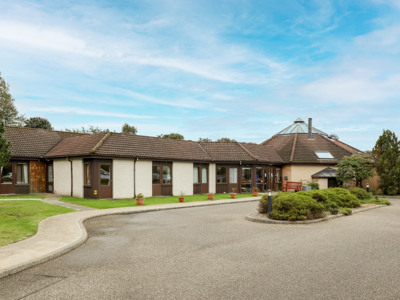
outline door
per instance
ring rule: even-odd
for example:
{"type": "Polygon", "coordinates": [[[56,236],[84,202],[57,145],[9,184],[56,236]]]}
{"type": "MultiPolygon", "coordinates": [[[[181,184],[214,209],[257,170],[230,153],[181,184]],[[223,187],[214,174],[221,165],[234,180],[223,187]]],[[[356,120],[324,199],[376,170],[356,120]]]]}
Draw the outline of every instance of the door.
{"type": "Polygon", "coordinates": [[[256,186],[262,193],[264,190],[264,175],[263,168],[261,167],[256,167],[256,186]]]}
{"type": "Polygon", "coordinates": [[[339,187],[338,183],[336,178],[328,178],[328,188],[334,188],[339,187]]]}
{"type": "Polygon", "coordinates": [[[51,163],[52,164],[47,164],[47,179],[46,192],[49,193],[54,193],[54,175],[53,164],[51,163]]]}
{"type": "Polygon", "coordinates": [[[200,171],[201,177],[201,193],[203,194],[208,193],[208,168],[206,167],[201,167],[201,173],[200,171]]]}
{"type": "Polygon", "coordinates": [[[99,198],[102,199],[109,199],[113,197],[112,188],[112,164],[110,163],[100,163],[100,171],[99,169],[100,174],[99,175],[100,179],[99,198]]]}
{"type": "Polygon", "coordinates": [[[152,190],[153,196],[172,196],[172,164],[165,165],[159,164],[153,164],[152,169],[152,190]]]}
{"type": "Polygon", "coordinates": [[[10,194],[15,193],[15,178],[14,174],[16,173],[15,170],[15,164],[13,163],[9,163],[2,167],[1,168],[1,176],[0,193],[3,194],[10,194]]]}

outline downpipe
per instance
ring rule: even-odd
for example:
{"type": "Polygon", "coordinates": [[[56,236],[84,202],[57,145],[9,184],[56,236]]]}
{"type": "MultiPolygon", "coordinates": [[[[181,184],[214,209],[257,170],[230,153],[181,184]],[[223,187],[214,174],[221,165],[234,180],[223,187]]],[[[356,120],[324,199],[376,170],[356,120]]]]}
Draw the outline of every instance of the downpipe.
{"type": "Polygon", "coordinates": [[[70,167],[71,171],[71,197],[73,197],[73,166],[72,159],[71,161],[68,157],[65,159],[71,163],[71,169],[70,167]]]}

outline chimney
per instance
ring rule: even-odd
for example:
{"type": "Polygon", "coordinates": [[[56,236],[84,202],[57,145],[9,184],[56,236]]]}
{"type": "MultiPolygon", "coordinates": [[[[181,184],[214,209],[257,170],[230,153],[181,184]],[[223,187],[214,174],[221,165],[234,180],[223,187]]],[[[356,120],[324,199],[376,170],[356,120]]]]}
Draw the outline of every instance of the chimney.
{"type": "Polygon", "coordinates": [[[312,118],[309,118],[308,121],[308,139],[313,139],[312,132],[312,118]]]}

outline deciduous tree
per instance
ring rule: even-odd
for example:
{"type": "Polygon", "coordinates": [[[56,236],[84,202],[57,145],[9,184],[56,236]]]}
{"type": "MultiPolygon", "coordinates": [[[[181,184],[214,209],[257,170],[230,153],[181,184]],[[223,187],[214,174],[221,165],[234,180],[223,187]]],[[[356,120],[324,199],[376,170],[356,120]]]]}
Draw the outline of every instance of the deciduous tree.
{"type": "Polygon", "coordinates": [[[226,137],[223,137],[219,139],[218,138],[217,142],[236,142],[236,140],[235,139],[231,139],[226,137]]]}
{"type": "Polygon", "coordinates": [[[375,176],[373,161],[370,155],[366,154],[354,154],[352,155],[343,157],[341,161],[337,165],[338,168],[336,173],[336,177],[339,183],[343,185],[354,182],[355,186],[362,187],[362,181],[371,177],[375,176]]]}
{"type": "Polygon", "coordinates": [[[0,74],[0,118],[4,123],[6,125],[17,125],[22,126],[25,121],[24,115],[20,115],[14,103],[15,100],[10,93],[9,87],[9,83],[6,82],[1,76],[1,71],[0,74]]]}
{"type": "Polygon", "coordinates": [[[137,132],[137,128],[134,126],[133,125],[131,126],[127,123],[125,123],[122,127],[122,132],[128,134],[136,134],[137,132]]]}
{"type": "Polygon", "coordinates": [[[162,134],[157,136],[157,137],[162,138],[172,139],[183,140],[184,138],[184,136],[178,133],[172,133],[168,134],[162,134]]]}
{"type": "Polygon", "coordinates": [[[45,118],[37,117],[32,117],[28,119],[27,118],[25,125],[25,127],[32,128],[38,128],[50,130],[53,130],[53,127],[52,127],[50,122],[45,118]]]}
{"type": "Polygon", "coordinates": [[[11,143],[4,138],[5,126],[3,122],[0,122],[0,167],[2,167],[6,165],[9,161],[11,158],[11,149],[10,151],[11,143]]]}

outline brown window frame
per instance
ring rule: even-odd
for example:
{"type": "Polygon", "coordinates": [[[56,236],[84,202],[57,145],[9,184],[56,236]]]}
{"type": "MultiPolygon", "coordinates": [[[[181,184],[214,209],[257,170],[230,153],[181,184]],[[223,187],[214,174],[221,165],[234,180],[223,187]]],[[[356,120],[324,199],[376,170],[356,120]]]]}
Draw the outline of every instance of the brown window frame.
{"type": "Polygon", "coordinates": [[[84,185],[82,186],[87,187],[91,187],[92,185],[92,167],[90,162],[84,162],[84,185]],[[88,183],[87,170],[87,165],[89,168],[89,177],[90,183],[88,183]]]}

